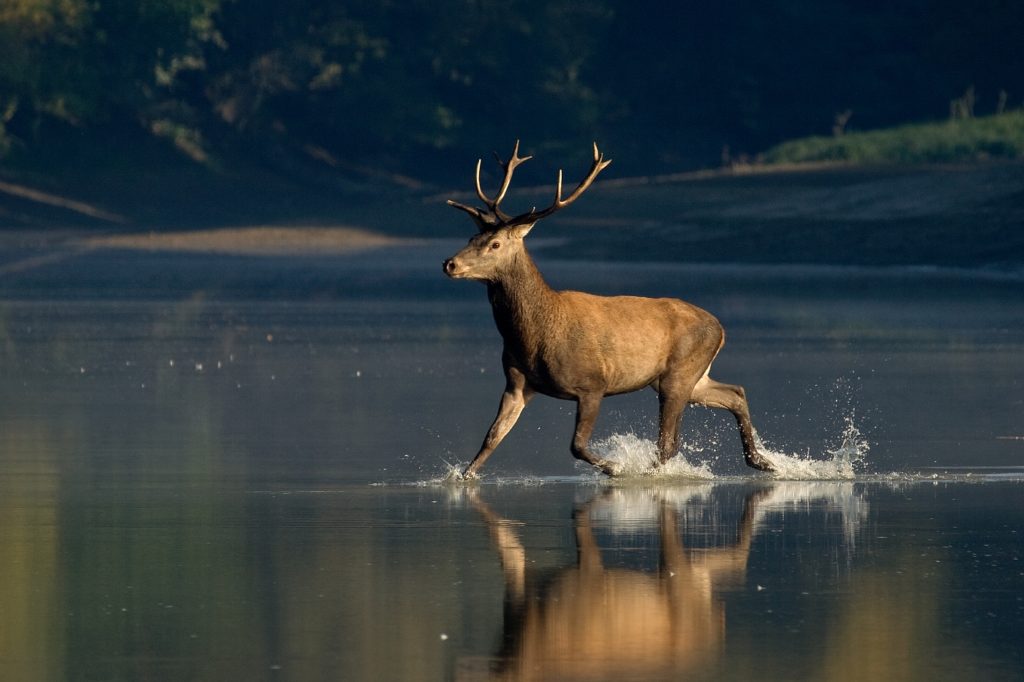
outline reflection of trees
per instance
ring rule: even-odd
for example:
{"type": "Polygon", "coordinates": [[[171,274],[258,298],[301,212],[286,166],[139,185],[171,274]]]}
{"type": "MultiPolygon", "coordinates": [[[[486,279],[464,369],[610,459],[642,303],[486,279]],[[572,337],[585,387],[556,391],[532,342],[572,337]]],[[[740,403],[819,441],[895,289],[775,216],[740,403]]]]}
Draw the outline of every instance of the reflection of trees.
{"type": "MultiPolygon", "coordinates": [[[[279,367],[262,328],[250,329],[232,317],[229,307],[212,306],[200,299],[168,304],[8,304],[0,312],[0,500],[0,680],[61,679],[66,670],[73,679],[161,679],[168,670],[195,670],[187,679],[260,679],[273,663],[276,614],[265,607],[271,588],[250,549],[266,540],[247,527],[249,510],[239,488],[246,476],[246,447],[268,432],[278,434],[275,421],[246,414],[237,386],[243,384],[262,412],[281,402],[279,396],[267,396],[271,374],[289,375],[291,368],[279,367]],[[255,421],[263,428],[249,440],[240,439],[255,421]]],[[[336,378],[329,373],[320,374],[317,391],[336,378]]]]}
{"type": "Polygon", "coordinates": [[[0,359],[6,365],[13,363],[16,357],[16,350],[14,341],[14,337],[10,328],[11,306],[7,304],[0,303],[0,359]]]}
{"type": "Polygon", "coordinates": [[[0,480],[0,680],[48,680],[61,678],[66,639],[62,627],[62,572],[60,562],[61,529],[58,522],[59,482],[53,459],[53,447],[48,435],[30,423],[8,422],[0,432],[0,461],[5,465],[0,480]]]}
{"type": "MultiPolygon", "coordinates": [[[[767,664],[804,671],[808,679],[847,679],[878,669],[885,678],[918,678],[929,657],[949,642],[948,594],[959,586],[950,551],[936,548],[924,557],[921,537],[882,542],[859,536],[869,516],[862,483],[777,482],[752,492],[743,484],[609,489],[578,509],[573,539],[562,536],[546,510],[527,516],[546,523],[515,526],[481,505],[468,517],[486,520],[506,576],[501,585],[487,537],[465,519],[463,506],[436,504],[443,492],[369,488],[326,495],[250,495],[251,481],[297,472],[311,475],[303,484],[327,485],[340,467],[355,467],[363,444],[391,453],[380,414],[427,399],[420,395],[393,343],[378,351],[329,325],[351,309],[340,307],[238,307],[195,300],[171,305],[109,305],[109,317],[71,306],[32,309],[29,304],[6,304],[0,313],[0,415],[0,679],[261,679],[278,664],[294,679],[324,679],[344,670],[361,679],[441,679],[475,653],[493,660],[493,634],[504,631],[500,665],[508,677],[556,654],[558,641],[586,666],[606,660],[608,676],[627,663],[640,671],[723,670],[733,679],[753,679],[767,664]],[[609,538],[656,538],[661,569],[629,570],[607,560],[609,538]],[[787,609],[784,622],[802,625],[799,636],[758,620],[766,605],[787,609]],[[742,591],[745,575],[767,570],[777,579],[765,592],[742,591]],[[372,367],[383,381],[352,380],[353,369],[372,367]],[[558,564],[542,576],[531,560],[558,564]],[[506,619],[495,590],[507,593],[506,619]],[[600,604],[589,597],[600,590],[610,598],[600,604]],[[726,541],[703,543],[703,532],[726,541]],[[605,618],[609,608],[627,616],[605,618]]],[[[578,490],[555,486],[534,490],[484,486],[482,494],[526,504],[569,497],[578,490]]],[[[890,536],[907,527],[905,518],[877,520],[877,511],[899,516],[903,492],[872,508],[871,528],[890,536]]],[[[918,524],[941,532],[948,515],[918,524]]],[[[968,640],[955,655],[971,658],[968,640]]],[[[424,349],[424,340],[400,348],[424,349]]]]}
{"type": "MultiPolygon", "coordinates": [[[[875,679],[902,680],[920,679],[944,649],[939,643],[943,640],[942,624],[943,616],[940,595],[951,587],[947,570],[923,562],[919,553],[898,552],[890,560],[892,564],[907,569],[861,571],[851,581],[851,597],[844,602],[837,613],[825,642],[818,679],[835,681],[875,679]],[[931,572],[928,580],[923,584],[920,573],[931,572]]],[[[961,666],[972,667],[974,663],[964,651],[955,656],[961,666]]]]}
{"type": "Polygon", "coordinates": [[[176,494],[140,483],[128,489],[112,487],[106,495],[92,490],[76,500],[72,491],[62,518],[61,563],[65,613],[61,615],[69,643],[65,667],[83,679],[145,679],[164,678],[217,679],[258,679],[268,670],[270,650],[262,633],[268,616],[261,609],[259,574],[253,571],[244,524],[238,523],[243,499],[220,491],[200,488],[176,494]]]}

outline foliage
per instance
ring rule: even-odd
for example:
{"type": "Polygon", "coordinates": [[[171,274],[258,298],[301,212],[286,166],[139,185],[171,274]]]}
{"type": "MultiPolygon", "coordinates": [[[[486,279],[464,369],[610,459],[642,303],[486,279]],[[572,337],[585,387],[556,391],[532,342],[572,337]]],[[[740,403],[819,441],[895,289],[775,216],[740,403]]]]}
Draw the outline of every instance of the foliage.
{"type": "Polygon", "coordinates": [[[920,163],[949,162],[990,158],[1024,159],[1024,109],[980,118],[952,118],[948,121],[907,125],[882,130],[848,133],[841,136],[803,138],[787,142],[772,148],[763,155],[766,163],[795,163],[833,161],[863,163],[920,163]]]}
{"type": "Polygon", "coordinates": [[[135,134],[160,139],[193,160],[211,164],[221,157],[240,155],[274,163],[314,158],[342,169],[372,166],[423,175],[424,161],[443,164],[523,137],[535,152],[580,145],[596,137],[617,150],[620,171],[631,157],[648,172],[657,162],[674,167],[717,159],[726,144],[736,152],[753,152],[794,136],[830,129],[838,112],[852,111],[856,127],[879,127],[943,114],[951,95],[971,86],[971,110],[991,111],[1000,90],[1014,107],[1024,93],[1024,55],[1016,41],[1024,31],[1024,4],[979,0],[968,8],[930,0],[864,4],[847,0],[709,3],[687,0],[669,4],[638,0],[509,0],[343,0],[1,0],[0,5],[0,155],[25,160],[44,152],[67,155],[70,144],[135,134]]]}

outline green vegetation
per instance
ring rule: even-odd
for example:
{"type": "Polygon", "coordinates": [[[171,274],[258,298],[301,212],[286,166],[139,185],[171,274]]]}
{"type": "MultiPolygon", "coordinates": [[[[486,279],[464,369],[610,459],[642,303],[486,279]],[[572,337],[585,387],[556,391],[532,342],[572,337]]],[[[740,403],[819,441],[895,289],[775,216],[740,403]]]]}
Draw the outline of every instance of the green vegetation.
{"type": "Polygon", "coordinates": [[[1024,109],[977,118],[952,118],[948,121],[905,125],[888,129],[847,133],[830,137],[817,136],[793,140],[773,147],[764,154],[763,160],[768,164],[823,162],[846,162],[868,164],[909,163],[943,163],[996,158],[1009,159],[1024,159],[1024,109]]]}
{"type": "Polygon", "coordinates": [[[525,136],[543,120],[555,122],[560,135],[566,128],[589,129],[601,106],[578,71],[595,53],[610,16],[600,1],[591,9],[576,7],[574,0],[471,3],[460,0],[413,0],[397,3],[362,0],[341,2],[258,0],[109,0],[9,0],[0,5],[0,154],[9,164],[51,169],[89,157],[133,155],[149,167],[167,162],[146,140],[154,140],[195,163],[215,167],[222,159],[282,167],[303,163],[344,171],[372,165],[398,171],[412,153],[435,154],[470,129],[474,135],[505,142],[512,127],[525,136]]]}
{"type": "Polygon", "coordinates": [[[595,138],[613,152],[617,174],[643,174],[718,164],[726,146],[733,157],[749,156],[787,139],[829,129],[836,112],[852,111],[856,127],[874,129],[944,115],[950,97],[971,87],[965,111],[981,114],[1019,106],[1024,96],[1023,3],[982,0],[967,5],[920,0],[892,3],[857,3],[846,0],[804,0],[650,3],[627,0],[511,0],[507,2],[436,0],[322,2],[318,0],[3,0],[0,4],[0,159],[8,176],[31,172],[34,178],[129,174],[169,165],[169,157],[216,172],[257,167],[317,181],[317,173],[379,183],[385,176],[402,185],[445,184],[465,177],[465,161],[521,137],[538,159],[530,171],[548,172],[595,138]]]}

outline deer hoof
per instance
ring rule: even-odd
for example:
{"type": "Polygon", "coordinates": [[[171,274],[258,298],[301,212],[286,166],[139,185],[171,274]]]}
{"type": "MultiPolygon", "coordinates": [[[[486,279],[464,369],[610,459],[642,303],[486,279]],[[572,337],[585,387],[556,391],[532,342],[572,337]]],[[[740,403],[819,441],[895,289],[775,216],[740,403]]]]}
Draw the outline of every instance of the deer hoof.
{"type": "Polygon", "coordinates": [[[479,476],[473,471],[467,470],[463,471],[453,468],[446,473],[442,479],[444,483],[453,484],[467,484],[479,481],[479,476]]]}
{"type": "Polygon", "coordinates": [[[776,468],[769,460],[759,453],[755,453],[751,454],[748,454],[745,458],[747,465],[760,471],[769,472],[775,472],[776,468]]]}

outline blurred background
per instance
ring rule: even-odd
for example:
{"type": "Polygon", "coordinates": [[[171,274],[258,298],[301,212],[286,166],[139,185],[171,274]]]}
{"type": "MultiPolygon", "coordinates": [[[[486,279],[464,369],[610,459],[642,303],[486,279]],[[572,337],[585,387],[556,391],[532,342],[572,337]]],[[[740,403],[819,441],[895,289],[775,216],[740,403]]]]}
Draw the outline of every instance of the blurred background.
{"type": "MultiPolygon", "coordinates": [[[[578,203],[531,232],[530,250],[553,287],[684,298],[715,313],[730,334],[714,376],[745,385],[759,432],[773,451],[808,464],[806,477],[856,479],[787,485],[746,469],[733,419],[714,410],[688,410],[683,457],[713,478],[628,486],[595,524],[610,563],[642,577],[657,573],[657,525],[634,511],[673,508],[691,546],[732,544],[739,521],[763,498],[746,580],[700,591],[708,613],[729,613],[717,631],[729,655],[685,671],[702,679],[943,679],[1022,679],[1020,533],[1024,499],[1024,3],[1019,0],[542,0],[0,0],[0,680],[454,679],[460,670],[501,670],[516,634],[483,501],[518,534],[539,576],[573,575],[579,505],[602,487],[570,457],[572,403],[537,399],[488,464],[482,494],[437,484],[474,454],[502,392],[501,345],[482,287],[446,279],[439,267],[475,229],[444,200],[474,201],[473,164],[482,156],[485,190],[498,183],[490,151],[535,155],[518,171],[506,205],[512,214],[549,203],[558,167],[571,187],[587,172],[593,140],[614,161],[578,203]]],[[[656,438],[655,396],[645,392],[607,401],[595,435],[607,450],[656,438]]]]}
{"type": "MultiPolygon", "coordinates": [[[[543,0],[318,1],[224,0],[4,0],[0,5],[0,181],[0,223],[6,227],[75,224],[119,229],[170,225],[323,220],[390,193],[425,197],[457,187],[469,190],[473,160],[496,149],[506,156],[517,136],[537,158],[523,183],[551,183],[556,168],[586,164],[589,143],[596,139],[616,162],[602,178],[645,177],[711,168],[739,169],[797,162],[940,163],[1019,158],[1024,154],[1024,5],[1003,0],[864,2],[858,0],[682,2],[543,0]]],[[[400,232],[413,229],[378,220],[374,227],[400,232]]]]}

